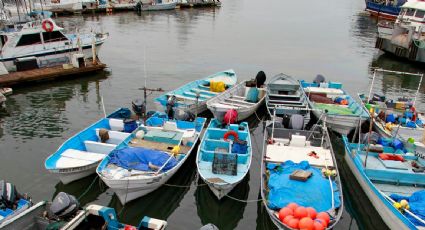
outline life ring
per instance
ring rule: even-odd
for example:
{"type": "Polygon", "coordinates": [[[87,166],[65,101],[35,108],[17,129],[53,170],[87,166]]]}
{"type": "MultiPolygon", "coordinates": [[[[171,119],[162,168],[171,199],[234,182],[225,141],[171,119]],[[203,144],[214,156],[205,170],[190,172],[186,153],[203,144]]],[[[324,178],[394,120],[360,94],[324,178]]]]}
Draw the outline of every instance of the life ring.
{"type": "Polygon", "coordinates": [[[42,22],[42,26],[43,30],[45,30],[47,32],[52,32],[54,28],[54,27],[53,23],[49,20],[45,20],[42,22]]]}
{"type": "Polygon", "coordinates": [[[223,137],[223,138],[225,141],[229,141],[229,139],[228,139],[230,135],[233,136],[235,141],[238,140],[238,136],[237,132],[236,132],[232,130],[231,130],[227,132],[226,132],[223,137]]]}

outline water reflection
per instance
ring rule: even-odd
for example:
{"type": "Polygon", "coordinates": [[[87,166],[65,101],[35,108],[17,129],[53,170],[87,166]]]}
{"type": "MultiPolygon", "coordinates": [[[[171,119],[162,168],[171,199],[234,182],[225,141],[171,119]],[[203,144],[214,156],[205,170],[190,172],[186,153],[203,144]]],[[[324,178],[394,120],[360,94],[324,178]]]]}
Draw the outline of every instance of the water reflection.
{"type": "MultiPolygon", "coordinates": [[[[201,186],[196,189],[195,195],[197,210],[198,215],[201,220],[202,225],[207,225],[205,224],[211,223],[217,226],[221,230],[231,229],[235,229],[242,218],[247,203],[238,201],[225,197],[219,201],[209,188],[208,186],[201,186]]],[[[238,199],[245,200],[248,198],[249,190],[249,172],[244,180],[239,183],[229,194],[229,196],[234,197],[238,199]]],[[[203,183],[201,179],[199,179],[199,183],[203,183]]]]}
{"type": "Polygon", "coordinates": [[[175,187],[164,185],[158,189],[147,195],[132,202],[128,203],[123,207],[116,195],[114,195],[108,206],[115,208],[116,211],[121,213],[119,217],[122,222],[137,225],[143,216],[148,216],[165,220],[167,220],[172,213],[179,207],[182,199],[189,190],[191,185],[195,178],[196,172],[196,166],[194,160],[196,152],[192,152],[191,155],[178,171],[166,184],[182,186],[183,187],[175,187]]]}
{"type": "MultiPolygon", "coordinates": [[[[18,137],[24,139],[61,137],[65,129],[64,127],[68,124],[68,119],[66,115],[67,106],[67,102],[76,97],[82,97],[82,102],[87,103],[90,83],[94,82],[96,86],[95,91],[98,103],[100,100],[99,83],[101,79],[105,79],[106,75],[103,71],[95,75],[82,79],[75,79],[66,81],[67,85],[62,82],[46,83],[37,84],[30,87],[18,88],[14,88],[14,94],[8,97],[6,103],[8,116],[4,118],[5,122],[4,127],[5,131],[16,138],[18,137]]],[[[98,105],[100,109],[100,103],[98,105]]]]}
{"type": "Polygon", "coordinates": [[[60,192],[65,192],[69,194],[73,195],[79,200],[81,207],[82,207],[89,203],[96,201],[101,194],[106,190],[106,186],[100,179],[97,175],[94,174],[90,176],[66,185],[61,182],[55,185],[55,191],[52,197],[52,199],[60,192]]]}
{"type": "MultiPolygon", "coordinates": [[[[265,207],[263,202],[258,202],[257,209],[257,217],[256,221],[257,225],[256,229],[260,230],[267,229],[271,230],[273,229],[277,229],[277,228],[274,224],[270,218],[268,213],[265,207]]],[[[261,199],[261,193],[259,190],[259,194],[258,199],[261,199]]]]}

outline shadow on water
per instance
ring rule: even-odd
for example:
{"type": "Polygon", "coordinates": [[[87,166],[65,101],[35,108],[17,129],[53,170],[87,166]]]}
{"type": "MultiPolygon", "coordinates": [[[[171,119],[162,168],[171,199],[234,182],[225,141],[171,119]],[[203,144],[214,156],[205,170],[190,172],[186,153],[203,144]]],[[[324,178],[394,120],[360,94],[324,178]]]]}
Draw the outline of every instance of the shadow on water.
{"type": "Polygon", "coordinates": [[[79,201],[82,207],[89,203],[97,200],[97,199],[107,188],[106,186],[97,175],[94,174],[92,175],[66,185],[61,182],[55,185],[55,191],[51,199],[53,200],[56,195],[60,192],[65,192],[69,194],[74,195],[79,201]]]}
{"type": "MultiPolygon", "coordinates": [[[[163,185],[158,189],[140,198],[130,202],[123,206],[116,195],[113,196],[108,206],[114,208],[119,214],[119,218],[122,222],[130,224],[137,225],[141,219],[145,216],[166,220],[179,206],[181,201],[189,190],[191,185],[195,178],[196,174],[196,170],[195,159],[196,151],[193,151],[187,160],[176,173],[167,183],[169,185],[163,185]],[[170,185],[184,186],[182,187],[175,187],[170,185]]],[[[198,145],[193,149],[196,150],[198,145]]]]}
{"type": "MultiPolygon", "coordinates": [[[[198,215],[201,221],[202,225],[207,225],[205,224],[211,223],[215,225],[221,230],[231,229],[235,229],[242,218],[247,203],[234,200],[228,197],[221,198],[223,199],[219,201],[207,185],[196,187],[195,195],[197,210],[198,215]]],[[[248,199],[249,189],[249,180],[250,176],[249,172],[247,175],[228,195],[237,199],[244,200],[248,199]]],[[[198,180],[201,185],[203,183],[201,179],[198,180]]]]}
{"type": "Polygon", "coordinates": [[[3,120],[10,122],[5,122],[4,129],[12,135],[24,139],[62,137],[64,130],[64,124],[69,123],[65,115],[67,108],[67,103],[77,95],[82,97],[83,102],[88,103],[89,87],[91,83],[95,83],[95,92],[97,96],[97,103],[100,107],[100,83],[102,79],[106,79],[108,73],[98,73],[98,74],[82,78],[73,78],[75,79],[56,82],[45,82],[41,84],[33,84],[23,87],[14,87],[14,94],[8,96],[6,103],[7,111],[6,116],[0,116],[0,124],[3,120]]]}
{"type": "MultiPolygon", "coordinates": [[[[423,63],[417,63],[409,61],[405,59],[399,58],[392,54],[388,53],[379,52],[373,59],[370,64],[370,68],[380,68],[388,70],[418,73],[418,72],[423,73],[425,70],[423,63]]],[[[378,51],[377,48],[376,51],[378,51]]]]}
{"type": "MultiPolygon", "coordinates": [[[[267,229],[269,230],[273,229],[277,229],[277,228],[272,221],[265,207],[263,202],[258,202],[257,207],[257,217],[256,222],[257,224],[256,229],[259,230],[267,229]]],[[[261,191],[259,191],[258,199],[261,199],[261,191]]]]}
{"type": "Polygon", "coordinates": [[[351,229],[353,225],[358,225],[352,228],[355,229],[357,228],[362,229],[389,229],[383,221],[373,206],[357,181],[355,177],[346,163],[344,159],[345,150],[341,139],[336,137],[333,133],[330,138],[333,140],[333,147],[337,161],[342,182],[344,195],[345,209],[350,215],[343,215],[347,218],[352,218],[349,220],[343,220],[346,218],[342,218],[342,221],[350,222],[343,225],[345,229],[351,229]]]}

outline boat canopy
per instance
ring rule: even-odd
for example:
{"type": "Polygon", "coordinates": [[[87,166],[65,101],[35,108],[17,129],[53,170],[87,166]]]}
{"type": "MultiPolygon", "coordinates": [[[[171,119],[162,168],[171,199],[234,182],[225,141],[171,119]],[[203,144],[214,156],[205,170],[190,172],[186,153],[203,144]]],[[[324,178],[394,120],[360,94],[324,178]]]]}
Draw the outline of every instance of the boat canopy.
{"type": "Polygon", "coordinates": [[[425,1],[407,1],[406,3],[402,5],[402,8],[410,8],[414,9],[421,10],[425,11],[425,1]]]}

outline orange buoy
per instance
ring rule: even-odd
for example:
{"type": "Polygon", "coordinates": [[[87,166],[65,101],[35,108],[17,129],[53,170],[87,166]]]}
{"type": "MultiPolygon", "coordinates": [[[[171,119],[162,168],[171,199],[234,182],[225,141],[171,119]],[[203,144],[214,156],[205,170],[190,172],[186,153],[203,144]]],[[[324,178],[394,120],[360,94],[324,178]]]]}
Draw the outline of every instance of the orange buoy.
{"type": "Polygon", "coordinates": [[[325,228],[327,227],[327,224],[325,220],[321,219],[315,219],[314,221],[316,224],[316,222],[322,225],[324,229],[325,228]]]}
{"type": "Polygon", "coordinates": [[[291,215],[286,216],[283,220],[284,221],[281,220],[284,224],[289,225],[289,221],[292,219],[293,219],[295,218],[291,215]]]}
{"type": "Polygon", "coordinates": [[[324,212],[320,212],[316,215],[316,219],[321,219],[326,222],[326,227],[327,227],[330,221],[330,217],[329,217],[328,213],[324,212]]]}
{"type": "Polygon", "coordinates": [[[299,206],[295,203],[289,203],[286,207],[290,208],[295,211],[295,209],[299,206]]]}
{"type": "Polygon", "coordinates": [[[317,214],[316,210],[312,207],[307,207],[306,209],[308,213],[308,216],[313,219],[315,219],[317,214]]]}
{"type": "Polygon", "coordinates": [[[293,216],[293,210],[287,207],[283,207],[285,208],[281,208],[279,212],[279,218],[282,222],[284,218],[289,215],[293,216]]]}
{"type": "Polygon", "coordinates": [[[294,217],[295,217],[300,219],[304,217],[307,217],[308,213],[305,207],[300,206],[296,208],[294,212],[294,217]]]}
{"type": "Polygon", "coordinates": [[[290,219],[287,225],[292,228],[297,229],[298,229],[299,224],[299,220],[295,218],[291,219],[290,219]]]}
{"type": "Polygon", "coordinates": [[[314,225],[314,230],[324,230],[325,229],[325,225],[324,227],[323,224],[319,222],[315,221],[314,220],[313,227],[314,225]]]}
{"type": "Polygon", "coordinates": [[[302,230],[314,230],[314,223],[313,219],[312,219],[309,217],[306,217],[302,218],[299,222],[299,228],[302,230]]]}

